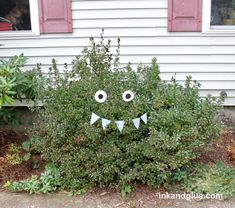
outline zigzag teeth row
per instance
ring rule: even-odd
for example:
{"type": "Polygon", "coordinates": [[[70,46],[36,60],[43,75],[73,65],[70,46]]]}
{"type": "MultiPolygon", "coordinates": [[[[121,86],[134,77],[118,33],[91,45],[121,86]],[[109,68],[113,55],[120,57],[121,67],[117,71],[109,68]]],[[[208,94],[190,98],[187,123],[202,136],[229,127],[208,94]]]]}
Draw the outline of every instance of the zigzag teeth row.
{"type": "MultiPolygon", "coordinates": [[[[100,118],[102,122],[102,126],[103,130],[105,130],[111,122],[112,121],[104,118],[102,118],[96,114],[92,112],[91,117],[90,124],[92,125],[97,121],[98,121],[100,118]]],[[[137,130],[138,129],[139,129],[141,119],[146,125],[147,123],[147,113],[146,113],[141,116],[132,120],[133,123],[137,130]]],[[[115,123],[120,132],[122,132],[123,129],[125,125],[125,121],[121,120],[117,120],[119,121],[115,121],[115,123]]]]}

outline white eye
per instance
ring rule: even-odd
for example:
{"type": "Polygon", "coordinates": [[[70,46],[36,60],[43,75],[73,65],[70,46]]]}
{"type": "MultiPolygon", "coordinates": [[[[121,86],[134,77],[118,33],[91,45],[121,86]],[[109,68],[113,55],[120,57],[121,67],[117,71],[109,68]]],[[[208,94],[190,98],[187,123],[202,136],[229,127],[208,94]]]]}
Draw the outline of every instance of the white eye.
{"type": "Polygon", "coordinates": [[[131,102],[129,101],[133,100],[134,96],[134,93],[130,90],[128,90],[124,92],[122,96],[123,100],[126,102],[131,102]]]}
{"type": "Polygon", "coordinates": [[[102,103],[106,101],[107,97],[107,95],[105,91],[101,90],[100,90],[96,92],[94,98],[95,96],[95,100],[100,103],[102,103]]]}

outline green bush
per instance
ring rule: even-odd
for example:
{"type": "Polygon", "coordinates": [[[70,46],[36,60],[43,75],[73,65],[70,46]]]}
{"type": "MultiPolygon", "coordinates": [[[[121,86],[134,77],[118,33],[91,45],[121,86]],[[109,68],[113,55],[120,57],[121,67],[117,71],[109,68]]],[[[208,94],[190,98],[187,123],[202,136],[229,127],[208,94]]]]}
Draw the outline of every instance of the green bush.
{"type": "Polygon", "coordinates": [[[22,54],[19,56],[15,56],[11,58],[8,60],[1,59],[0,62],[0,108],[5,103],[9,104],[13,104],[14,100],[17,99],[21,100],[22,96],[28,99],[35,99],[37,81],[36,80],[36,68],[35,70],[23,71],[21,69],[24,65],[25,64],[27,59],[22,54]]]}
{"type": "Polygon", "coordinates": [[[198,90],[199,84],[195,82],[189,76],[183,86],[179,84],[173,79],[168,83],[161,81],[159,75],[159,69],[155,58],[150,65],[139,65],[137,70],[133,70],[130,63],[127,67],[121,68],[119,64],[119,46],[117,50],[117,55],[113,55],[110,51],[110,41],[106,44],[102,37],[98,45],[91,37],[91,47],[83,49],[83,54],[77,57],[73,62],[73,70],[69,72],[65,70],[61,75],[54,59],[49,74],[41,90],[40,98],[44,103],[44,109],[39,110],[39,121],[35,125],[32,135],[34,147],[37,151],[40,151],[45,159],[58,165],[63,177],[63,186],[68,189],[73,190],[96,186],[119,186],[125,193],[125,188],[140,183],[156,186],[169,182],[175,170],[185,166],[197,156],[194,150],[220,137],[221,126],[214,120],[220,109],[221,101],[209,96],[204,99],[200,98],[198,90]],[[93,113],[112,121],[104,131],[100,119],[91,126],[90,122],[92,112],[93,113]],[[94,96],[99,89],[107,92],[107,100],[102,103],[96,102],[94,96]],[[138,130],[134,125],[132,120],[141,116],[147,113],[148,118],[147,125],[142,119],[138,130]],[[134,99],[126,103],[122,98],[123,93],[128,90],[134,91],[134,99]],[[118,131],[115,121],[124,120],[125,124],[122,132],[118,131]]]}
{"type": "Polygon", "coordinates": [[[27,61],[26,57],[22,54],[21,55],[13,57],[8,60],[0,59],[0,118],[6,122],[13,124],[17,124],[17,119],[16,112],[14,108],[2,108],[3,105],[6,104],[12,105],[16,99],[22,101],[23,98],[30,99],[35,99],[38,85],[38,81],[37,80],[39,73],[38,69],[34,69],[26,71],[23,71],[22,68],[27,61]]]}

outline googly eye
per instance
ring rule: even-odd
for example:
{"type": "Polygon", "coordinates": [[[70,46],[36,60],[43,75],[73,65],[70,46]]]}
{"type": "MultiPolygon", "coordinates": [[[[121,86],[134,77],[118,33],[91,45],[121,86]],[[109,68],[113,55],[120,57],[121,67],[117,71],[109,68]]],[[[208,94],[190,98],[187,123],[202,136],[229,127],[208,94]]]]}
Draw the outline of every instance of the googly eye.
{"type": "Polygon", "coordinates": [[[101,90],[100,90],[96,92],[94,98],[95,96],[95,100],[100,103],[102,103],[106,101],[107,97],[107,95],[105,91],[101,90]]]}
{"type": "Polygon", "coordinates": [[[134,99],[134,93],[130,90],[128,90],[124,92],[122,96],[122,97],[125,102],[129,102],[134,99]]]}

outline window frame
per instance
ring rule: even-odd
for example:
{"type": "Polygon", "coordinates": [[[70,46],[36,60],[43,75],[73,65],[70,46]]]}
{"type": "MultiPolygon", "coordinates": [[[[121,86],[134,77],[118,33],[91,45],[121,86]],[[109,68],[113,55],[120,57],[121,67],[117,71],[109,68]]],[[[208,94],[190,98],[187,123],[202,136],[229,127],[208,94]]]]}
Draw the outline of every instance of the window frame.
{"type": "Polygon", "coordinates": [[[33,36],[40,35],[40,30],[39,15],[38,0],[29,0],[30,11],[31,25],[31,30],[27,31],[0,31],[0,37],[5,36],[9,37],[24,36],[33,36]]]}
{"type": "Polygon", "coordinates": [[[202,15],[202,33],[235,33],[235,25],[233,26],[212,26],[215,28],[211,28],[210,19],[211,21],[211,0],[203,0],[202,15]]]}

